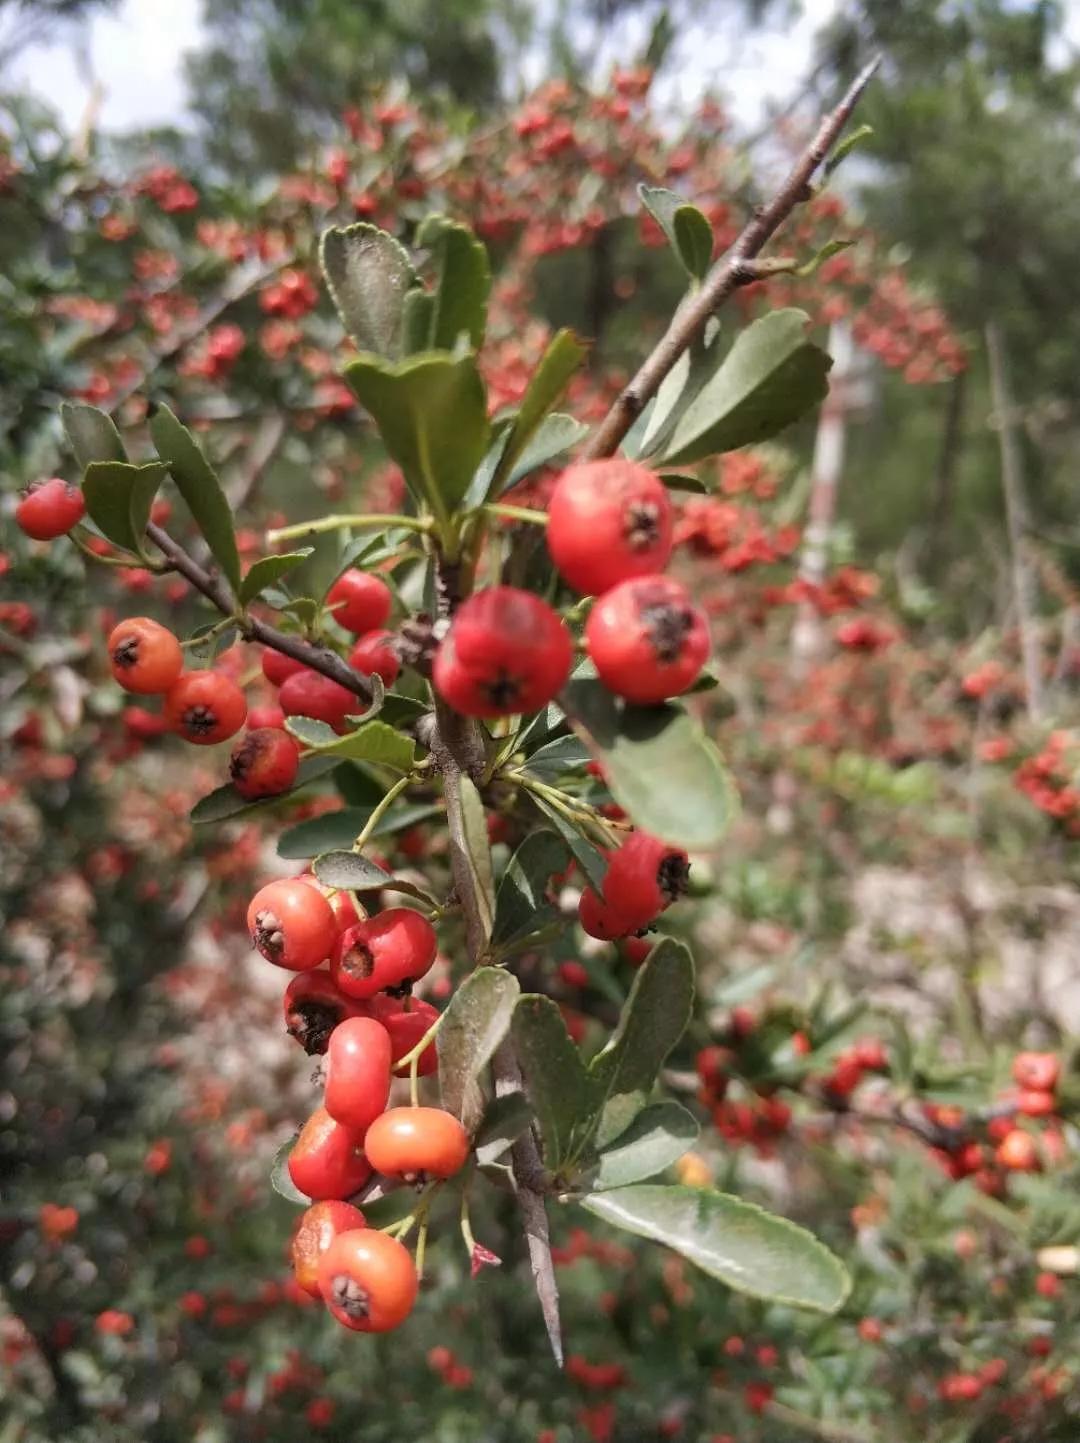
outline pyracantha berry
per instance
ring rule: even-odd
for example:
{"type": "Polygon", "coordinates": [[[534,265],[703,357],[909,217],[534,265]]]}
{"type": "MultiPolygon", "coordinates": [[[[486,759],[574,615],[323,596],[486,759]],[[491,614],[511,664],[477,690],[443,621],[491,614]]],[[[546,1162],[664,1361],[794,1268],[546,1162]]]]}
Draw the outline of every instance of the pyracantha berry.
{"type": "Polygon", "coordinates": [[[15,522],[26,535],[35,540],[51,540],[70,531],[85,515],[85,503],[82,491],[58,477],[32,484],[15,509],[15,522]]]}
{"type": "Polygon", "coordinates": [[[280,687],[289,676],[308,669],[303,663],[270,647],[263,649],[261,660],[261,668],[266,679],[275,687],[280,687]]]}
{"type": "Polygon", "coordinates": [[[386,1108],[391,1080],[391,1047],[389,1035],[379,1022],[370,1017],[351,1017],[342,1022],[331,1035],[327,1051],[326,1087],[324,1105],[328,1113],[337,1121],[348,1127],[358,1138],[363,1140],[369,1127],[386,1108]]]}
{"type": "Polygon", "coordinates": [[[351,649],[348,660],[351,667],[363,675],[378,674],[387,687],[393,685],[401,670],[401,662],[395,649],[393,632],[378,630],[362,636],[351,649]]]}
{"type": "Polygon", "coordinates": [[[347,995],[361,999],[373,997],[379,992],[388,991],[404,994],[432,967],[437,951],[436,934],[430,922],[419,913],[403,907],[389,909],[345,930],[337,940],[331,959],[331,974],[337,984],[347,995]]]}
{"type": "Polygon", "coordinates": [[[559,616],[537,595],[510,587],[498,586],[474,594],[459,608],[435,658],[433,673],[436,689],[453,708],[469,716],[490,717],[535,711],[549,703],[561,688],[570,670],[573,652],[571,636],[559,616]]]}
{"type": "Polygon", "coordinates": [[[672,552],[673,518],[671,502],[663,483],[650,469],[623,458],[615,457],[571,466],[558,477],[550,500],[547,540],[552,559],[562,576],[580,591],[598,596],[626,579],[663,571],[672,552]]]}
{"type": "Polygon", "coordinates": [[[332,908],[320,891],[297,878],[290,878],[271,882],[257,893],[248,907],[247,922],[254,946],[268,960],[289,970],[302,971],[313,969],[328,957],[337,939],[338,929],[332,908]]]}
{"type": "Polygon", "coordinates": [[[319,1287],[326,1305],[337,1320],[350,1329],[365,1332],[385,1332],[399,1327],[411,1313],[418,1292],[418,1279],[411,1255],[399,1241],[380,1231],[368,1228],[338,1234],[322,1257],[319,1267],[319,1287]]]}
{"type": "Polygon", "coordinates": [[[326,603],[338,624],[355,635],[362,635],[383,627],[389,617],[392,605],[391,591],[379,577],[351,568],[336,580],[327,594],[326,603]]]}
{"type": "Polygon", "coordinates": [[[287,1165],[290,1178],[299,1191],[314,1201],[346,1199],[361,1189],[371,1176],[371,1169],[364,1155],[360,1141],[351,1130],[336,1121],[321,1107],[307,1120],[289,1154],[287,1165]]]}
{"type": "Polygon", "coordinates": [[[311,1055],[325,1054],[332,1031],[347,1018],[359,1015],[360,1004],[341,992],[327,971],[311,970],[299,974],[289,983],[282,1001],[286,1031],[311,1055]]]}
{"type": "Polygon", "coordinates": [[[244,693],[236,683],[220,672],[204,670],[183,673],[165,695],[164,713],[171,729],[188,741],[198,745],[212,745],[228,739],[240,729],[246,719],[247,705],[244,693]]]}
{"type": "Polygon", "coordinates": [[[649,576],[623,582],[601,597],[592,609],[585,627],[586,646],[602,682],[609,690],[636,704],[654,704],[684,692],[697,678],[709,654],[710,645],[707,620],[680,583],[664,576],[649,576]]]}
{"type": "Polygon", "coordinates": [[[469,1137],[459,1120],[444,1109],[426,1107],[397,1107],[384,1112],[371,1123],[365,1136],[365,1152],[372,1168],[386,1177],[400,1177],[408,1183],[422,1183],[430,1179],[448,1178],[460,1171],[469,1154],[469,1137]]]}
{"type": "Polygon", "coordinates": [[[286,716],[306,716],[322,721],[340,731],[344,728],[346,716],[363,714],[365,703],[350,690],[320,673],[306,668],[287,677],[280,687],[279,702],[286,716]]]}
{"type": "Polygon", "coordinates": [[[276,728],[249,729],[235,745],[230,756],[229,773],[232,784],[241,797],[251,800],[278,795],[288,790],[295,781],[299,764],[299,749],[295,739],[283,730],[276,728]]]}
{"type": "MultiPolygon", "coordinates": [[[[415,1048],[439,1018],[439,1011],[427,1001],[409,996],[403,999],[383,994],[354,1004],[383,1025],[390,1036],[392,1061],[394,1066],[415,1048]]],[[[418,1076],[434,1074],[438,1065],[436,1041],[433,1037],[418,1057],[418,1076]]]]}
{"type": "Polygon", "coordinates": [[[150,618],[136,617],[119,623],[111,632],[107,643],[113,676],[120,685],[130,692],[146,695],[166,693],[172,686],[183,670],[183,653],[179,642],[171,631],[150,618]]]}
{"type": "Polygon", "coordinates": [[[321,1297],[318,1282],[318,1269],[322,1256],[339,1233],[365,1228],[366,1224],[365,1216],[358,1208],[342,1201],[329,1200],[313,1204],[303,1213],[290,1245],[290,1256],[296,1281],[303,1290],[314,1297],[321,1297]]]}
{"type": "Polygon", "coordinates": [[[649,926],[662,911],[686,891],[690,865],[685,851],[665,843],[645,832],[635,831],[617,851],[609,854],[608,868],[600,896],[589,886],[583,891],[579,908],[579,919],[584,930],[590,935],[607,940],[623,937],[649,926]]]}

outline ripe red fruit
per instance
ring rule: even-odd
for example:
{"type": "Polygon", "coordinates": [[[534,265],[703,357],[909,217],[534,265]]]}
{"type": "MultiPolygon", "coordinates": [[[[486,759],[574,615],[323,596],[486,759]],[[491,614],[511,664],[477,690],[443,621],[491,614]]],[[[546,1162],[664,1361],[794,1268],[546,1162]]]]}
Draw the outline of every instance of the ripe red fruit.
{"type": "Polygon", "coordinates": [[[342,890],[327,891],[312,872],[303,872],[299,879],[307,885],[315,887],[328,901],[334,914],[337,929],[339,933],[362,920],[365,914],[359,911],[351,894],[342,890]]]}
{"type": "Polygon", "coordinates": [[[666,567],[672,552],[673,512],[667,490],[655,474],[643,466],[623,458],[616,457],[570,466],[557,480],[549,503],[548,548],[561,575],[581,592],[598,595],[633,577],[658,573],[666,567]]]}
{"type": "Polygon", "coordinates": [[[324,1108],[319,1108],[306,1122],[289,1155],[287,1166],[290,1178],[298,1190],[314,1201],[346,1199],[364,1186],[371,1174],[371,1169],[365,1157],[359,1140],[352,1131],[333,1120],[324,1108]]]}
{"type": "Polygon", "coordinates": [[[1057,1088],[1060,1072],[1060,1059],[1052,1053],[1021,1052],[1014,1058],[1012,1066],[1012,1076],[1020,1088],[1026,1090],[1052,1092],[1057,1088]]]}
{"type": "Polygon", "coordinates": [[[207,670],[198,670],[182,674],[165,695],[164,713],[171,730],[196,745],[212,745],[230,738],[241,728],[246,717],[247,705],[244,693],[235,682],[218,672],[207,670]]]}
{"type": "Polygon", "coordinates": [[[444,1179],[455,1175],[465,1163],[469,1152],[468,1134],[456,1117],[442,1109],[426,1107],[397,1107],[384,1112],[371,1123],[365,1138],[365,1152],[373,1169],[385,1176],[397,1176],[408,1182],[419,1182],[434,1178],[444,1179]]]}
{"type": "Polygon", "coordinates": [[[289,970],[305,971],[316,967],[329,956],[337,937],[337,926],[332,908],[321,892],[296,877],[271,882],[260,890],[248,905],[247,922],[254,946],[268,960],[289,970]]]}
{"type": "Polygon", "coordinates": [[[15,522],[26,535],[35,540],[51,540],[70,531],[85,515],[85,503],[81,489],[68,484],[60,478],[52,478],[32,485],[16,506],[14,514],[15,522]]]}
{"type": "Polygon", "coordinates": [[[353,568],[338,578],[328,592],[326,602],[338,624],[355,635],[362,635],[384,626],[390,614],[393,596],[385,583],[378,577],[353,568]]]}
{"type": "Polygon", "coordinates": [[[319,1287],[328,1308],[337,1320],[349,1329],[365,1332],[385,1332],[400,1326],[411,1313],[418,1292],[418,1280],[412,1257],[401,1243],[387,1234],[367,1228],[343,1232],[335,1238],[323,1256],[319,1268],[319,1287]]]}
{"type": "MultiPolygon", "coordinates": [[[[353,1004],[382,1024],[390,1036],[392,1066],[396,1064],[416,1047],[439,1018],[440,1012],[427,1001],[410,997],[399,999],[384,994],[353,1004]]],[[[438,1065],[436,1041],[432,1039],[420,1054],[418,1060],[418,1075],[425,1076],[435,1072],[438,1065]]]]}
{"type": "Polygon", "coordinates": [[[467,716],[490,717],[535,711],[552,701],[569,674],[573,653],[571,635],[557,614],[539,596],[504,585],[477,592],[460,607],[435,656],[433,675],[436,688],[450,705],[467,716]]]}
{"type": "Polygon", "coordinates": [[[397,678],[401,669],[401,662],[393,646],[394,636],[390,631],[380,630],[361,637],[352,648],[348,660],[353,669],[365,675],[378,674],[387,686],[391,686],[397,678]]]}
{"type": "Polygon", "coordinates": [[[680,583],[663,576],[648,576],[623,582],[601,597],[593,607],[585,627],[586,646],[602,682],[611,691],[637,704],[655,704],[684,692],[698,676],[711,650],[707,619],[680,583]]]}
{"type": "Polygon", "coordinates": [[[281,708],[275,705],[264,705],[249,708],[247,719],[248,730],[254,730],[268,728],[284,729],[285,715],[281,708]]]}
{"type": "Polygon", "coordinates": [[[286,1031],[311,1055],[325,1053],[332,1031],[347,1018],[359,1015],[360,1005],[340,991],[327,971],[313,970],[300,973],[291,980],[284,995],[283,1008],[286,1031]]]}
{"type": "Polygon", "coordinates": [[[590,887],[584,890],[579,907],[580,924],[588,934],[607,940],[636,932],[649,925],[667,907],[686,891],[690,863],[685,852],[641,831],[635,831],[618,850],[611,854],[600,898],[590,887]]]}
{"type": "Polygon", "coordinates": [[[279,703],[286,716],[300,715],[323,721],[337,730],[342,730],[347,716],[361,714],[366,708],[364,702],[351,691],[326,676],[306,668],[286,678],[279,691],[279,703]]]}
{"type": "Polygon", "coordinates": [[[263,675],[274,686],[280,686],[290,676],[307,669],[304,664],[272,648],[265,648],[262,653],[261,664],[263,675]]]}
{"type": "Polygon", "coordinates": [[[598,896],[592,887],[588,886],[582,891],[579,901],[579,922],[586,934],[595,938],[608,941],[624,937],[639,930],[635,924],[598,896]]]}
{"type": "Polygon", "coordinates": [[[299,748],[295,739],[283,730],[273,727],[250,730],[233,746],[229,766],[230,778],[235,789],[246,801],[278,795],[288,790],[295,781],[299,764],[299,748]]]}
{"type": "Polygon", "coordinates": [[[1013,1171],[1037,1171],[1041,1165],[1036,1142],[1030,1134],[1020,1129],[1013,1129],[1006,1135],[997,1148],[995,1156],[1000,1166],[1013,1171]]]}
{"type": "Polygon", "coordinates": [[[413,984],[429,970],[435,960],[437,945],[436,932],[426,918],[408,908],[399,907],[390,909],[346,929],[338,938],[331,957],[331,973],[340,989],[351,997],[365,999],[385,990],[406,994],[413,984]]]}
{"type": "Polygon", "coordinates": [[[183,670],[183,653],[179,642],[172,632],[150,618],[136,617],[122,622],[111,631],[107,642],[113,678],[129,692],[146,695],[168,692],[183,670]]]}
{"type": "Polygon", "coordinates": [[[290,1256],[296,1281],[306,1292],[315,1297],[321,1297],[318,1284],[318,1269],[322,1256],[339,1233],[365,1228],[366,1224],[364,1214],[357,1208],[340,1200],[326,1200],[314,1204],[303,1213],[291,1243],[290,1256]]]}
{"type": "Polygon", "coordinates": [[[391,1047],[389,1035],[379,1022],[367,1017],[353,1017],[345,1020],[332,1032],[327,1050],[327,1076],[324,1105],[330,1116],[350,1129],[358,1138],[363,1139],[370,1125],[386,1109],[391,1079],[391,1047]]]}

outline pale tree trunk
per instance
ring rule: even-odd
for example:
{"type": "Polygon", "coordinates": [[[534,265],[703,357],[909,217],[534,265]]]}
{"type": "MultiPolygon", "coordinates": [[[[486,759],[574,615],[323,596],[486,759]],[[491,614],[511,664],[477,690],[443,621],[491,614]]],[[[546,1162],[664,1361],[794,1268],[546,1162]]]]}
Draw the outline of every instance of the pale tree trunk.
{"type": "Polygon", "coordinates": [[[995,322],[985,327],[994,420],[998,435],[1012,573],[1013,597],[1016,614],[1028,715],[1035,722],[1043,716],[1042,656],[1037,613],[1037,583],[1025,550],[1026,513],[1020,452],[1003,338],[995,322]]]}
{"type": "MultiPolygon", "coordinates": [[[[832,324],[827,348],[834,359],[829,392],[821,410],[813,454],[807,524],[803,540],[799,570],[799,579],[816,587],[824,583],[828,562],[828,549],[836,508],[837,495],[843,469],[854,354],[854,345],[849,322],[842,320],[832,324]]],[[[792,634],[792,664],[796,675],[804,675],[825,650],[826,634],[820,613],[811,602],[803,601],[799,606],[792,634]]]]}

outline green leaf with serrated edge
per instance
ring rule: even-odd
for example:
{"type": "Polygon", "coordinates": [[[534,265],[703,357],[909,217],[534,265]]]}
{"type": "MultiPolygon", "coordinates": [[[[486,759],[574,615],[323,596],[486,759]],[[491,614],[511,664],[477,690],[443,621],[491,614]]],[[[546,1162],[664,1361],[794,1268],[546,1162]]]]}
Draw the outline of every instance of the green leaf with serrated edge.
{"type": "Polygon", "coordinates": [[[524,1094],[516,1091],[493,1099],[485,1109],[476,1132],[474,1147],[477,1164],[483,1166],[494,1162],[505,1153],[528,1128],[532,1121],[532,1110],[524,1094]]]}
{"type": "Polygon", "coordinates": [[[190,820],[196,824],[217,823],[259,809],[269,808],[293,796],[303,787],[332,771],[339,764],[336,758],[317,756],[311,756],[301,759],[293,787],[287,792],[253,802],[245,801],[230,784],[219,787],[202,798],[195,804],[190,814],[190,820]]]}
{"type": "Polygon", "coordinates": [[[264,557],[252,563],[242,581],[239,589],[238,598],[243,605],[247,605],[264,591],[266,587],[272,585],[297,567],[313,553],[314,548],[308,547],[292,552],[264,557]]]}
{"type": "Polygon", "coordinates": [[[480,350],[484,339],[491,274],[486,247],[467,226],[440,215],[429,215],[420,226],[416,238],[417,247],[432,250],[436,257],[438,273],[430,322],[431,329],[425,350],[453,350],[462,335],[466,335],[473,350],[480,350]]]}
{"type": "Polygon", "coordinates": [[[111,417],[98,408],[82,403],[63,402],[60,408],[61,421],[78,464],[83,471],[91,462],[126,461],[127,455],[121,436],[111,417]]]}
{"type": "Polygon", "coordinates": [[[577,445],[588,433],[588,426],[572,417],[561,412],[550,412],[543,420],[534,432],[507,475],[503,490],[512,486],[534,471],[560,457],[577,445]]]}
{"type": "Polygon", "coordinates": [[[804,311],[782,308],[754,322],[740,333],[723,361],[679,417],[662,450],[661,461],[666,465],[684,464],[770,438],[823,401],[828,389],[827,377],[832,359],[807,337],[809,318],[804,311]]]}
{"type": "Polygon", "coordinates": [[[477,1079],[508,1031],[520,993],[519,983],[512,974],[493,967],[479,967],[459,986],[446,1010],[438,1035],[439,1082],[443,1107],[458,1117],[469,1131],[475,1127],[484,1109],[477,1079]]]}
{"type": "Polygon", "coordinates": [[[320,262],[329,292],[343,324],[359,349],[396,359],[402,353],[402,318],[406,295],[420,283],[407,252],[394,237],[372,225],[358,223],[348,227],[327,229],[320,240],[320,262]]]}
{"type": "Polygon", "coordinates": [[[357,730],[340,736],[324,723],[306,717],[290,717],[286,719],[286,729],[301,742],[323,755],[366,762],[389,767],[402,772],[410,771],[415,761],[415,743],[413,739],[381,721],[364,722],[357,730]]]}
{"type": "Polygon", "coordinates": [[[406,356],[422,352],[428,348],[432,330],[436,299],[433,293],[418,287],[406,293],[403,310],[401,354],[406,356]]]}
{"type": "MultiPolygon", "coordinates": [[[[555,334],[531,377],[483,500],[495,500],[502,491],[529,447],[537,437],[538,430],[562,397],[571,379],[586,357],[589,349],[570,329],[563,329],[555,334]]],[[[567,449],[580,437],[571,435],[571,428],[561,425],[549,434],[544,446],[566,442],[561,449],[567,449]]],[[[532,470],[542,462],[529,462],[532,470]]]]}
{"type": "Polygon", "coordinates": [[[679,260],[692,279],[699,280],[708,272],[711,261],[714,239],[712,227],[703,213],[683,197],[665,188],[642,185],[637,188],[641,201],[660,226],[679,260]]]}
{"type": "Polygon", "coordinates": [[[612,795],[638,826],[668,842],[690,850],[716,848],[737,812],[738,800],[734,784],[717,748],[705,735],[699,723],[678,706],[670,703],[650,708],[624,706],[596,681],[581,678],[569,681],[562,695],[575,725],[585,735],[602,765],[612,795]]]}
{"type": "Polygon", "coordinates": [[[543,798],[530,794],[532,802],[549,820],[565,841],[589,882],[596,888],[601,888],[607,868],[604,858],[598,849],[582,835],[574,825],[543,798]]]}
{"type": "Polygon", "coordinates": [[[325,853],[315,858],[311,868],[322,884],[342,890],[361,892],[380,890],[397,891],[417,898],[432,905],[436,905],[436,899],[412,880],[389,872],[358,853],[344,850],[325,853]]]}
{"type": "Polygon", "coordinates": [[[703,495],[710,495],[710,489],[702,479],[696,475],[683,473],[659,472],[659,478],[667,489],[677,491],[703,495]]]}
{"type": "Polygon", "coordinates": [[[159,462],[137,465],[116,461],[92,461],[86,467],[82,486],[87,513],[106,538],[126,550],[139,555],[142,551],[142,541],[153,500],[166,474],[166,467],[159,462]]]}
{"type": "Polygon", "coordinates": [[[310,1206],[312,1199],[302,1193],[294,1184],[288,1170],[288,1159],[299,1136],[298,1132],[281,1145],[274,1157],[270,1174],[270,1182],[273,1190],[289,1202],[305,1207],[310,1206]]]}
{"type": "Polygon", "coordinates": [[[442,353],[421,353],[395,365],[367,355],[344,366],[345,379],[374,419],[389,455],[401,467],[411,491],[443,520],[458,508],[487,449],[489,437],[485,390],[472,354],[452,357],[442,353]]]}
{"type": "Polygon", "coordinates": [[[677,1102],[665,1101],[644,1108],[625,1131],[611,1141],[599,1154],[597,1171],[590,1181],[592,1190],[603,1191],[630,1185],[655,1176],[675,1163],[698,1140],[699,1128],[696,1118],[677,1102]]]}
{"type": "Polygon", "coordinates": [[[460,822],[468,855],[484,932],[485,940],[491,936],[495,907],[495,898],[490,845],[483,802],[475,785],[469,777],[462,776],[459,783],[460,806],[461,810],[460,822]]]}
{"type": "Polygon", "coordinates": [[[150,433],[159,456],[167,466],[199,530],[233,590],[238,592],[241,582],[240,565],[230,508],[219,479],[192,435],[166,405],[159,405],[150,420],[150,433]]]}
{"type": "Polygon", "coordinates": [[[655,946],[642,966],[638,969],[616,1030],[607,1046],[590,1063],[589,1076],[595,1090],[596,1146],[602,1148],[622,1133],[647,1103],[663,1063],[684,1032],[692,1012],[695,982],[694,964],[686,945],[666,938],[655,946]]]}
{"type": "Polygon", "coordinates": [[[554,779],[569,771],[582,769],[591,759],[591,753],[578,736],[571,734],[546,742],[528,757],[525,768],[529,773],[545,779],[554,779]]]}
{"type": "Polygon", "coordinates": [[[578,1050],[569,1036],[558,1006],[552,999],[539,995],[523,995],[514,1011],[512,1034],[527,1093],[540,1129],[545,1163],[555,1172],[573,1155],[583,1126],[591,1118],[594,1092],[578,1050]]]}
{"type": "Polygon", "coordinates": [[[829,177],[848,154],[874,133],[873,127],[868,124],[862,124],[837,143],[825,164],[823,174],[825,178],[829,177]]]}
{"type": "Polygon", "coordinates": [[[840,1308],[850,1292],[850,1279],[842,1263],[806,1230],[738,1198],[708,1189],[645,1183],[583,1197],[581,1206],[612,1225],[667,1246],[736,1291],[771,1302],[828,1313],[840,1308]]]}
{"type": "Polygon", "coordinates": [[[514,938],[523,932],[543,925],[540,915],[547,907],[546,893],[551,877],[566,867],[569,854],[566,844],[558,835],[545,829],[531,833],[513,854],[500,881],[497,893],[492,941],[497,946],[514,938]]]}
{"type": "MultiPolygon", "coordinates": [[[[283,831],[278,838],[277,854],[285,860],[299,860],[313,857],[321,853],[350,846],[370,817],[373,806],[349,807],[305,820],[283,831]]],[[[443,813],[442,806],[415,804],[392,808],[379,821],[371,834],[372,838],[392,835],[443,813]]]]}

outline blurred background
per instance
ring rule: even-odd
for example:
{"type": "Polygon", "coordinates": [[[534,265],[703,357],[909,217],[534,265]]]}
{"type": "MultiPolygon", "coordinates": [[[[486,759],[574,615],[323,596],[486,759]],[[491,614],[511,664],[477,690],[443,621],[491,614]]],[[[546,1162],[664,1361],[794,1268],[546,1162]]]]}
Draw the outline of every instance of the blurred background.
{"type": "MultiPolygon", "coordinates": [[[[1026,1123],[1040,1147],[1037,1175],[1007,1180],[992,1128],[1018,1047],[1071,1052],[1080,1020],[1080,738],[1080,526],[1077,519],[1080,6],[1067,0],[380,0],[0,0],[0,1423],[0,1443],[309,1438],[527,1443],[684,1438],[693,1443],[1073,1441],[1078,1435],[1075,1138],[1068,1084],[1055,1111],[1026,1123]],[[17,492],[38,476],[76,476],[56,415],[66,397],[102,405],[139,449],[149,400],[168,400],[219,462],[249,556],[268,527],[334,510],[390,510],[402,494],[338,374],[343,335],[320,286],[314,244],[325,225],[372,219],[407,241],[432,209],[469,221],[490,249],[496,285],[483,369],[495,405],[514,405],[554,328],[572,325],[593,347],[567,409],[595,420],[677,304],[684,278],[635,194],[638,183],[670,186],[701,206],[722,250],[860,65],[879,52],[884,63],[856,118],[870,129],[775,244],[805,271],[740,293],[730,326],[779,304],[801,306],[836,359],[828,406],[772,444],[699,468],[704,493],[681,500],[680,565],[713,617],[719,687],[700,703],[738,778],[744,813],[722,855],[695,860],[695,898],[673,923],[697,944],[703,1004],[671,1072],[700,1107],[706,1131],[681,1175],[759,1196],[807,1224],[850,1260],[857,1288],[840,1318],[817,1323],[737,1298],[668,1258],[557,1222],[572,1368],[553,1374],[511,1221],[493,1205],[477,1226],[505,1263],[473,1283],[446,1243],[414,1323],[390,1341],[341,1337],[289,1280],[284,1250],[294,1209],[266,1183],[274,1155],[312,1104],[311,1062],[283,1033],[278,980],[251,964],[242,913],[256,884],[307,859],[302,824],[363,797],[355,775],[254,816],[220,809],[217,825],[192,825],[189,808],[221,782],[225,757],[187,754],[109,681],[102,639],[117,616],[145,611],[192,635],[206,619],[182,584],[25,539],[10,523],[17,492]],[[989,1124],[965,1163],[912,1125],[890,1134],[849,1103],[859,1087],[989,1124]],[[698,1054],[720,1044],[731,1079],[717,1089],[698,1054]]],[[[538,966],[586,1046],[630,986],[634,957],[571,938],[538,966]]],[[[218,637],[194,646],[266,702],[257,656],[218,637]]],[[[421,821],[385,841],[394,864],[439,863],[440,836],[421,821]]],[[[314,588],[334,565],[329,542],[304,567],[314,588]]],[[[433,1001],[449,990],[448,962],[431,974],[433,1001]]]]}

